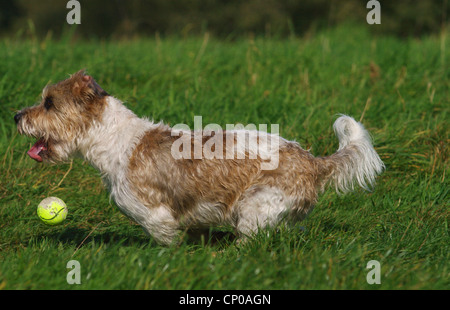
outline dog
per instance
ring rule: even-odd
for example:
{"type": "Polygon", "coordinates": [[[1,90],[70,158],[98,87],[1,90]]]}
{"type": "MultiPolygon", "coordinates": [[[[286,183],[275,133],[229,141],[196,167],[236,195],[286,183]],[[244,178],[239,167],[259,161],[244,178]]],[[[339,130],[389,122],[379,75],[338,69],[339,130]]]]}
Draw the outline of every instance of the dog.
{"type": "Polygon", "coordinates": [[[332,155],[325,157],[315,157],[294,141],[289,141],[271,133],[244,130],[218,131],[200,135],[193,131],[172,128],[162,122],[156,123],[145,118],[139,118],[120,101],[103,90],[92,77],[82,70],[59,83],[47,86],[43,89],[41,103],[18,112],[14,117],[19,133],[36,138],[36,142],[28,152],[29,157],[39,162],[62,163],[75,156],[80,156],[89,162],[99,171],[109,190],[111,197],[122,212],[137,223],[160,244],[171,245],[185,231],[228,225],[233,227],[239,241],[255,235],[262,228],[273,228],[282,223],[293,223],[301,221],[310,213],[317,201],[318,196],[328,186],[334,186],[337,192],[344,193],[354,189],[356,184],[367,190],[374,185],[375,179],[384,169],[384,165],[372,145],[371,137],[362,124],[343,114],[332,125],[339,141],[339,149],[332,155]],[[196,157],[198,148],[211,144],[213,138],[215,143],[210,149],[218,155],[228,155],[234,151],[234,158],[215,156],[196,157]],[[243,146],[236,139],[241,132],[253,138],[243,146]],[[264,167],[272,156],[278,156],[272,167],[264,167]],[[259,145],[270,146],[266,152],[255,150],[259,145]],[[181,153],[173,152],[182,149],[181,153]]]}

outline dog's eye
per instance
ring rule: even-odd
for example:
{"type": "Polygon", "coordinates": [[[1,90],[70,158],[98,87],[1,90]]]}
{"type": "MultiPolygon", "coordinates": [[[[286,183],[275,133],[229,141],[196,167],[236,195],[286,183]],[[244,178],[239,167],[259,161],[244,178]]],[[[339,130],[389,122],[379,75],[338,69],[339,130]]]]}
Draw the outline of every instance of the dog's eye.
{"type": "Polygon", "coordinates": [[[52,97],[46,97],[44,104],[45,109],[48,110],[53,106],[53,101],[52,97]]]}

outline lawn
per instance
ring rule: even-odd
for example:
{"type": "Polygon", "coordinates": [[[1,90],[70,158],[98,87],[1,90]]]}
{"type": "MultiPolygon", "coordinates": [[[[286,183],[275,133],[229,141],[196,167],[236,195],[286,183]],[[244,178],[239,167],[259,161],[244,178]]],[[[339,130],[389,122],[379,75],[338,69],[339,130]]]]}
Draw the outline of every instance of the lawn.
{"type": "Polygon", "coordinates": [[[6,38],[0,40],[0,269],[0,289],[355,289],[449,289],[449,177],[450,37],[444,35],[411,39],[372,36],[363,28],[343,26],[303,38],[243,38],[233,41],[220,40],[209,36],[186,38],[140,38],[127,41],[86,41],[67,35],[60,41],[47,38],[41,40],[32,35],[26,40],[6,38]],[[157,244],[118,210],[102,183],[98,172],[80,159],[57,166],[37,164],[25,154],[35,140],[18,135],[13,118],[16,111],[39,101],[42,88],[49,82],[56,82],[85,67],[106,91],[123,101],[140,116],[147,116],[173,125],[183,123],[193,127],[194,116],[202,116],[203,125],[215,122],[225,128],[225,124],[279,124],[280,136],[297,141],[316,156],[331,155],[339,146],[331,127],[338,113],[348,114],[361,121],[373,136],[375,148],[387,167],[371,193],[360,190],[340,196],[331,189],[326,190],[308,219],[290,229],[262,231],[250,242],[238,246],[231,238],[216,243],[184,241],[178,246],[164,247],[157,244]],[[58,196],[69,206],[69,217],[61,226],[45,226],[36,215],[37,204],[46,196],[58,196]],[[66,280],[69,260],[78,260],[81,268],[81,284],[68,284],[66,280]],[[366,280],[369,260],[379,260],[381,284],[368,284],[366,280]]]}

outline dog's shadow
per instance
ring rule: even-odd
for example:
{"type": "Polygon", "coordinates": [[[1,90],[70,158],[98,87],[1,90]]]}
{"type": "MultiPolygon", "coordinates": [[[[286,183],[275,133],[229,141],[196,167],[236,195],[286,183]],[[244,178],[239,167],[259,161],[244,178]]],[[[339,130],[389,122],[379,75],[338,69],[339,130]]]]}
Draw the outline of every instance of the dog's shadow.
{"type": "Polygon", "coordinates": [[[134,246],[140,247],[142,246],[156,244],[154,240],[144,235],[139,235],[107,230],[108,231],[93,232],[92,230],[78,227],[69,227],[59,231],[42,234],[37,236],[38,239],[48,239],[67,244],[75,244],[78,249],[93,242],[97,243],[112,244],[119,244],[125,246],[134,246]]]}
{"type": "MultiPolygon", "coordinates": [[[[96,232],[90,229],[75,227],[67,227],[60,231],[45,233],[36,236],[38,240],[45,239],[52,240],[66,244],[72,244],[76,246],[77,250],[93,242],[100,244],[128,246],[132,247],[159,246],[159,245],[152,237],[148,236],[141,232],[119,232],[115,230],[109,230],[96,232]]],[[[226,247],[235,240],[235,236],[232,232],[211,231],[208,233],[201,233],[195,232],[193,235],[191,232],[182,235],[180,242],[190,244],[220,247],[226,247]]]]}
{"type": "Polygon", "coordinates": [[[214,230],[210,229],[211,230],[192,230],[186,231],[183,237],[183,241],[187,243],[193,244],[213,246],[221,248],[225,248],[229,245],[233,243],[237,238],[235,234],[229,231],[214,230]]]}

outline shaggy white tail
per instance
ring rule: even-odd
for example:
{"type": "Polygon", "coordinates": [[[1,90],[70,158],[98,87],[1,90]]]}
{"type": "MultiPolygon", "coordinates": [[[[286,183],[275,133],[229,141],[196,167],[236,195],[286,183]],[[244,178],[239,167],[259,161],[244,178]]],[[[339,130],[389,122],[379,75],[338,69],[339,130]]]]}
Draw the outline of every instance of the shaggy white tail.
{"type": "Polygon", "coordinates": [[[335,122],[333,126],[335,133],[339,140],[339,148],[336,153],[324,159],[327,163],[329,169],[327,180],[334,184],[337,192],[347,192],[354,189],[355,182],[364,189],[368,190],[375,184],[375,177],[383,171],[385,167],[383,163],[373,147],[371,137],[362,124],[356,121],[351,117],[342,114],[335,122]]]}

